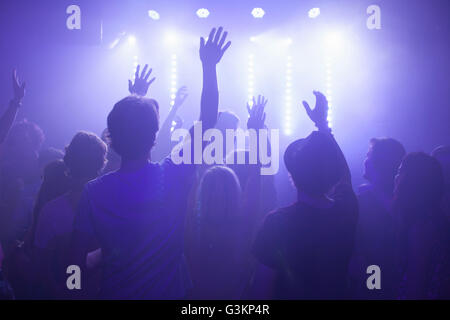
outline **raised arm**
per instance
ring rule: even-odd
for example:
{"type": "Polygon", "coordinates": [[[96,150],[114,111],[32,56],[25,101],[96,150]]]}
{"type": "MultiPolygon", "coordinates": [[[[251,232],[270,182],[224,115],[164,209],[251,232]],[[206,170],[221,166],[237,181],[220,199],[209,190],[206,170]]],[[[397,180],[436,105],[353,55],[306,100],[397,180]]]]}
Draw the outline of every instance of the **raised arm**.
{"type": "Polygon", "coordinates": [[[220,61],[225,52],[231,44],[230,40],[225,44],[227,34],[226,30],[222,35],[223,28],[221,27],[216,31],[215,27],[212,29],[206,41],[203,37],[201,37],[200,44],[200,50],[199,52],[203,70],[203,85],[201,99],[200,121],[202,122],[203,130],[206,130],[215,126],[217,119],[218,112],[219,96],[217,79],[216,66],[220,61]]]}
{"type": "Polygon", "coordinates": [[[303,101],[303,105],[309,117],[314,123],[320,132],[327,134],[332,140],[334,143],[339,155],[342,172],[342,176],[341,183],[345,183],[351,185],[351,176],[349,168],[347,162],[343,153],[337,142],[332,134],[331,130],[329,127],[327,118],[328,116],[328,102],[325,96],[321,92],[317,91],[313,91],[316,98],[316,104],[314,109],[311,109],[309,105],[306,101],[303,101]]]}
{"type": "Polygon", "coordinates": [[[152,151],[152,160],[158,161],[170,154],[172,145],[171,137],[171,133],[172,123],[175,120],[177,112],[179,108],[184,102],[188,96],[187,91],[185,85],[177,91],[174,101],[174,103],[170,110],[168,115],[163,123],[160,128],[156,139],[155,146],[152,151]]]}
{"type": "Polygon", "coordinates": [[[25,82],[20,84],[17,74],[16,70],[14,70],[12,76],[12,81],[14,96],[12,100],[10,101],[8,109],[3,114],[0,119],[0,144],[2,144],[6,138],[10,129],[13,124],[19,108],[22,104],[22,101],[25,94],[25,82]]]}

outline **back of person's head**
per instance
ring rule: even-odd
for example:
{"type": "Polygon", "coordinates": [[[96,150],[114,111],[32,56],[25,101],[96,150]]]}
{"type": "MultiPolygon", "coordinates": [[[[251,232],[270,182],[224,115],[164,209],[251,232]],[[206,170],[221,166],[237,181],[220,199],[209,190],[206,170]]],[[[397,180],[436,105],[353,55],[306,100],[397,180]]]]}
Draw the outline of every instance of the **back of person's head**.
{"type": "Polygon", "coordinates": [[[159,107],[156,100],[140,97],[135,95],[131,95],[117,102],[109,114],[107,120],[109,135],[111,142],[112,148],[123,158],[131,160],[140,158],[148,155],[155,142],[156,134],[159,128],[159,107]]]}
{"type": "Polygon", "coordinates": [[[382,182],[388,184],[393,184],[394,178],[397,172],[401,162],[406,153],[406,152],[402,144],[397,140],[390,138],[372,138],[370,141],[370,145],[367,157],[364,163],[365,168],[364,177],[371,182],[382,182]]]}
{"type": "Polygon", "coordinates": [[[19,149],[26,148],[33,152],[37,153],[45,139],[45,136],[42,130],[36,123],[29,121],[25,119],[13,125],[8,135],[6,142],[8,147],[16,149],[19,148],[19,149]]]}
{"type": "Polygon", "coordinates": [[[217,122],[215,128],[218,129],[224,133],[226,129],[230,129],[235,130],[238,128],[239,124],[239,118],[236,114],[231,111],[227,110],[225,110],[219,112],[217,122]]]}
{"type": "Polygon", "coordinates": [[[394,207],[403,219],[407,222],[414,222],[425,219],[435,217],[436,214],[441,214],[439,209],[444,192],[444,180],[442,168],[437,160],[431,156],[421,152],[415,152],[407,155],[401,163],[396,180],[396,184],[394,194],[394,207]]]}
{"type": "Polygon", "coordinates": [[[231,223],[236,222],[236,219],[240,217],[241,190],[239,181],[235,174],[231,169],[224,166],[213,166],[204,173],[200,183],[197,199],[198,209],[198,219],[207,225],[216,227],[227,226],[231,223]]]}
{"type": "Polygon", "coordinates": [[[339,163],[339,155],[333,141],[323,133],[315,131],[306,138],[298,140],[290,144],[286,150],[284,156],[284,161],[287,169],[297,189],[309,195],[318,196],[324,195],[331,190],[331,188],[337,184],[342,176],[341,166],[339,163]]]}
{"type": "Polygon", "coordinates": [[[45,138],[43,132],[38,125],[27,120],[23,120],[15,124],[11,129],[6,140],[4,152],[2,152],[1,157],[2,166],[7,166],[11,172],[9,173],[13,176],[19,177],[25,181],[33,183],[39,180],[41,172],[39,166],[39,150],[45,138]]]}
{"type": "Polygon", "coordinates": [[[432,155],[434,157],[439,161],[443,169],[445,179],[447,188],[450,188],[450,146],[440,146],[433,150],[432,155]]]}
{"type": "Polygon", "coordinates": [[[105,157],[107,149],[106,145],[98,136],[93,133],[85,132],[82,131],[77,133],[73,138],[69,145],[66,148],[66,152],[64,158],[64,163],[66,164],[70,176],[75,179],[93,179],[99,174],[105,163],[105,157]]]}
{"type": "Polygon", "coordinates": [[[234,171],[239,180],[241,187],[244,189],[247,184],[252,168],[258,165],[254,164],[250,164],[250,152],[247,150],[235,150],[227,155],[226,162],[228,167],[234,171]],[[243,164],[239,164],[237,160],[241,158],[245,159],[245,162],[243,164]],[[233,163],[232,165],[230,159],[233,159],[233,163]]]}

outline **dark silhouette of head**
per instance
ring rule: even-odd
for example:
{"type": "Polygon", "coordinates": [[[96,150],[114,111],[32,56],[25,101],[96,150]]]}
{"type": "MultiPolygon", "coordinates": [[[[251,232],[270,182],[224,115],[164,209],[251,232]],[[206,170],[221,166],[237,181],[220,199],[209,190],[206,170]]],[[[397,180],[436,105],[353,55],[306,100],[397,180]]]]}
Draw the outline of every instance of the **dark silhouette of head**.
{"type": "Polygon", "coordinates": [[[109,134],[112,148],[121,156],[122,160],[134,160],[149,156],[149,153],[155,142],[156,134],[159,128],[159,106],[155,100],[137,96],[131,95],[117,102],[109,114],[107,121],[109,134]]]}
{"type": "Polygon", "coordinates": [[[105,158],[107,149],[106,145],[96,134],[82,131],[77,133],[73,138],[70,144],[66,148],[66,152],[64,158],[64,162],[68,169],[69,176],[77,180],[89,180],[95,178],[99,174],[105,163],[105,158]]]}
{"type": "Polygon", "coordinates": [[[257,164],[250,164],[250,152],[247,150],[236,150],[227,155],[226,159],[226,163],[231,163],[230,159],[234,159],[234,164],[227,164],[227,166],[233,170],[238,178],[241,186],[244,189],[248,182],[250,176],[250,172],[255,168],[259,168],[257,164]],[[246,160],[244,164],[238,164],[238,160],[239,156],[246,160]]]}
{"type": "Polygon", "coordinates": [[[223,110],[218,113],[218,117],[217,122],[215,128],[221,131],[224,137],[225,137],[225,130],[227,129],[231,129],[235,130],[238,128],[239,124],[239,117],[234,113],[228,110],[223,110]]]}
{"type": "Polygon", "coordinates": [[[404,221],[408,223],[414,223],[418,221],[433,218],[440,214],[440,207],[444,191],[444,180],[442,168],[437,160],[431,156],[421,152],[407,154],[401,164],[395,179],[394,204],[395,210],[404,221]]]}
{"type": "Polygon", "coordinates": [[[39,159],[39,151],[45,138],[44,134],[40,127],[36,124],[27,120],[23,120],[23,121],[16,123],[11,129],[6,140],[6,149],[3,153],[2,162],[10,168],[12,174],[23,179],[26,181],[32,181],[39,179],[40,175],[38,157],[39,159]]]}
{"type": "Polygon", "coordinates": [[[320,132],[313,132],[307,138],[298,140],[290,144],[286,150],[284,156],[284,161],[287,169],[295,185],[298,190],[312,196],[320,196],[326,194],[340,179],[342,175],[338,152],[332,140],[324,134],[320,132]]]}
{"type": "Polygon", "coordinates": [[[199,214],[201,221],[207,225],[214,226],[228,225],[227,223],[236,222],[236,218],[239,218],[241,195],[241,190],[239,181],[232,169],[222,166],[213,166],[204,173],[200,183],[198,196],[199,214]]]}
{"type": "Polygon", "coordinates": [[[442,167],[444,174],[446,185],[447,190],[450,190],[450,146],[439,146],[432,152],[432,156],[438,160],[442,167]]]}
{"type": "Polygon", "coordinates": [[[402,144],[397,140],[390,138],[374,138],[370,140],[370,145],[364,165],[365,169],[364,176],[369,182],[380,185],[392,192],[394,183],[394,178],[397,173],[399,165],[406,153],[402,144]]]}

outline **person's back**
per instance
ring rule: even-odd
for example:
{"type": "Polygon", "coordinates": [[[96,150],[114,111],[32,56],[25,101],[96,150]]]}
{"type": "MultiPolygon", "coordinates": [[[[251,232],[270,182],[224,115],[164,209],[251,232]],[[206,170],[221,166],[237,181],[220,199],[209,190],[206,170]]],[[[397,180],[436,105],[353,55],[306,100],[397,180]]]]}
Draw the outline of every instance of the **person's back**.
{"type": "Polygon", "coordinates": [[[102,250],[103,267],[103,277],[101,293],[102,298],[161,298],[165,299],[182,298],[186,289],[179,285],[185,283],[186,273],[182,255],[185,202],[182,195],[187,193],[190,184],[182,180],[187,168],[175,165],[168,159],[160,164],[150,163],[131,173],[121,169],[103,176],[87,184],[79,208],[91,220],[87,223],[81,220],[77,222],[76,229],[88,232],[94,232],[102,250]],[[93,230],[84,230],[92,226],[93,230]]]}
{"type": "Polygon", "coordinates": [[[364,164],[364,178],[369,182],[361,187],[358,194],[359,216],[356,233],[355,250],[351,265],[352,290],[355,298],[393,298],[398,281],[397,244],[396,236],[398,227],[391,210],[394,182],[394,178],[402,159],[405,154],[405,150],[401,143],[391,138],[373,138],[370,142],[370,146],[364,164]],[[368,290],[366,284],[367,274],[366,270],[369,265],[378,265],[383,271],[383,285],[381,290],[368,290]]]}
{"type": "Polygon", "coordinates": [[[275,287],[274,297],[281,299],[334,299],[346,297],[347,268],[352,253],[358,209],[356,198],[351,186],[349,170],[342,152],[332,136],[326,120],[327,110],[327,100],[320,92],[316,92],[316,109],[312,110],[304,103],[310,117],[319,129],[306,138],[291,143],[284,154],[284,161],[298,192],[298,201],[291,206],[277,210],[267,216],[264,223],[255,240],[253,251],[260,262],[274,270],[277,276],[275,287]]]}
{"type": "Polygon", "coordinates": [[[357,213],[357,203],[352,191],[343,189],[341,194],[331,206],[320,208],[299,201],[292,205],[275,211],[268,215],[256,243],[255,251],[261,262],[279,271],[277,276],[275,297],[283,299],[310,299],[343,298],[345,294],[348,262],[352,254],[354,230],[357,213]]]}

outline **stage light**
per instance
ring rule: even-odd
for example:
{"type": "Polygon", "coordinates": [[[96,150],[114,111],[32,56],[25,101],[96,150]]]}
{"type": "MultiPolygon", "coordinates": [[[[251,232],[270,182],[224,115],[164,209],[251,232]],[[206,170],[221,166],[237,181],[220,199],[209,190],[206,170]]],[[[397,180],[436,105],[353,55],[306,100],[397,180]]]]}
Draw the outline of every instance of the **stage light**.
{"type": "Polygon", "coordinates": [[[252,36],[251,38],[250,36],[250,42],[255,42],[256,41],[256,37],[252,36]]]}
{"type": "Polygon", "coordinates": [[[153,20],[159,20],[160,18],[160,16],[158,12],[154,10],[149,10],[148,12],[148,16],[153,20]]]}
{"type": "Polygon", "coordinates": [[[308,14],[309,18],[317,18],[320,14],[320,8],[313,8],[309,10],[308,14]]]}
{"type": "Polygon", "coordinates": [[[254,86],[254,71],[253,67],[254,63],[254,56],[253,54],[249,54],[248,57],[248,104],[251,106],[253,106],[254,86]]]}
{"type": "Polygon", "coordinates": [[[206,18],[208,17],[210,13],[208,9],[204,8],[199,8],[201,9],[198,9],[196,13],[199,18],[206,18]]]}
{"type": "Polygon", "coordinates": [[[286,66],[286,74],[285,81],[286,79],[285,98],[285,103],[284,114],[285,118],[284,125],[284,131],[285,135],[289,135],[292,134],[291,122],[292,110],[292,97],[291,93],[292,79],[292,58],[291,56],[287,56],[286,61],[287,59],[286,66]]]}
{"type": "Polygon", "coordinates": [[[331,32],[325,36],[325,43],[328,51],[335,52],[333,51],[338,51],[342,48],[343,44],[343,39],[342,35],[338,32],[331,32]]]}
{"type": "Polygon", "coordinates": [[[254,18],[263,18],[264,14],[265,16],[265,11],[261,8],[253,8],[252,12],[251,13],[254,18]]]}
{"type": "Polygon", "coordinates": [[[172,46],[177,44],[178,39],[177,35],[173,32],[166,32],[165,35],[164,40],[166,44],[172,46]]]}
{"type": "Polygon", "coordinates": [[[131,35],[128,37],[128,43],[129,45],[133,45],[136,44],[136,40],[137,41],[135,36],[131,35]]]}
{"type": "Polygon", "coordinates": [[[177,71],[175,66],[177,65],[177,56],[176,54],[172,54],[171,57],[171,63],[172,67],[171,72],[171,89],[170,87],[171,95],[170,97],[171,99],[170,105],[173,106],[176,97],[177,85],[177,71]]]}
{"type": "Polygon", "coordinates": [[[287,38],[286,40],[286,44],[289,45],[291,45],[293,41],[292,38],[287,38]]]}

